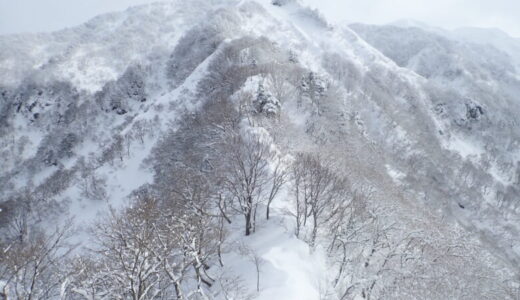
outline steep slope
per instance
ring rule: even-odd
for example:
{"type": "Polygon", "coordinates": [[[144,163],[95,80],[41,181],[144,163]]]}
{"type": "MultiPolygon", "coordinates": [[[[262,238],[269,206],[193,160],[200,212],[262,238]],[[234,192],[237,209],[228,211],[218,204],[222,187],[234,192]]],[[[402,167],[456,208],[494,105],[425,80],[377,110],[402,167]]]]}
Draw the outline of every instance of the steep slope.
{"type": "Polygon", "coordinates": [[[453,36],[462,36],[462,30],[445,36],[416,28],[402,28],[390,26],[377,27],[358,24],[352,26],[359,34],[402,67],[412,70],[426,79],[430,88],[430,96],[438,122],[442,125],[442,146],[458,154],[464,162],[466,170],[455,173],[459,181],[463,181],[464,190],[460,186],[454,199],[467,209],[459,214],[456,209],[454,213],[466,222],[471,223],[496,243],[500,244],[503,251],[517,264],[518,260],[518,246],[513,237],[518,234],[518,167],[519,155],[517,146],[519,142],[516,117],[520,110],[518,98],[520,83],[514,57],[508,55],[516,44],[513,39],[497,35],[487,43],[483,44],[486,34],[480,34],[481,42],[477,41],[475,30],[471,39],[477,43],[467,42],[468,38],[453,40],[453,36]],[[469,190],[477,190],[477,194],[467,198],[469,190]],[[499,43],[498,39],[506,42],[499,43]]]}
{"type": "MultiPolygon", "coordinates": [[[[0,136],[2,156],[0,179],[2,228],[7,250],[30,243],[40,228],[51,233],[55,225],[65,226],[70,216],[76,229],[69,242],[78,243],[77,258],[56,271],[38,284],[54,287],[39,298],[129,297],[141,291],[120,283],[117,262],[109,251],[128,248],[130,257],[136,253],[132,238],[146,235],[143,270],[154,275],[142,281],[146,289],[141,299],[186,298],[245,299],[249,297],[291,299],[334,299],[369,298],[404,299],[477,298],[497,299],[514,298],[514,270],[500,258],[518,265],[518,246],[513,239],[518,226],[517,181],[517,128],[498,121],[513,122],[517,108],[518,72],[493,48],[461,43],[416,29],[376,28],[358,24],[351,28],[331,25],[317,12],[290,1],[234,1],[160,2],[98,17],[77,28],[47,34],[0,37],[0,96],[0,136]],[[262,160],[269,176],[284,168],[290,175],[274,199],[266,192],[270,186],[244,199],[259,198],[255,206],[247,208],[234,193],[243,181],[233,181],[232,160],[260,150],[271,153],[262,160]],[[297,163],[321,171],[337,180],[324,205],[313,209],[315,224],[300,225],[297,163]],[[196,260],[172,273],[155,271],[179,257],[196,260]],[[254,210],[253,235],[242,237],[246,209],[254,210]],[[173,258],[155,254],[168,248],[162,239],[182,233],[172,246],[173,258]],[[262,218],[268,198],[273,201],[271,219],[262,218]],[[122,243],[111,247],[114,237],[129,238],[122,243]],[[481,237],[498,245],[494,248],[480,242],[481,237]]],[[[2,278],[4,286],[12,287],[11,279],[2,278]]]]}

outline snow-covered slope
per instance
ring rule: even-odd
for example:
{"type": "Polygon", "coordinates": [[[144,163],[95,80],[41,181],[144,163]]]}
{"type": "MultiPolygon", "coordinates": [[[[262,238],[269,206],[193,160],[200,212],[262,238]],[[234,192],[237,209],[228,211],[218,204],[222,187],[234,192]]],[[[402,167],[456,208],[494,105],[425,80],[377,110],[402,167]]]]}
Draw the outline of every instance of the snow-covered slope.
{"type": "MultiPolygon", "coordinates": [[[[517,44],[515,40],[503,34],[494,34],[494,39],[485,39],[489,31],[473,29],[473,37],[462,30],[444,36],[414,27],[408,28],[399,28],[391,26],[380,27],[361,25],[351,25],[355,30],[370,43],[401,66],[414,71],[428,80],[435,119],[443,124],[438,133],[444,137],[441,141],[444,147],[459,154],[471,168],[471,182],[467,182],[468,188],[478,190],[480,201],[473,198],[466,200],[460,199],[464,206],[475,206],[475,210],[484,215],[473,221],[479,224],[480,230],[492,235],[515,236],[518,232],[518,170],[517,166],[519,159],[518,144],[519,138],[516,117],[520,111],[518,97],[520,90],[519,72],[515,64],[515,57],[507,54],[516,52],[511,50],[517,44]],[[467,38],[453,38],[466,34],[467,38]]],[[[518,246],[513,242],[503,246],[513,256],[518,246]]],[[[456,176],[468,176],[463,173],[456,176]]]]}
{"type": "MultiPolygon", "coordinates": [[[[0,36],[0,128],[0,214],[6,244],[27,235],[26,229],[12,232],[20,220],[34,231],[61,226],[71,218],[76,230],[69,242],[79,243],[74,255],[87,255],[97,239],[90,229],[107,215],[115,217],[144,197],[175,205],[179,184],[203,181],[190,196],[192,200],[211,190],[210,202],[219,204],[208,212],[198,208],[196,215],[203,213],[220,228],[219,251],[194,264],[193,272],[180,289],[194,290],[190,297],[225,299],[352,299],[361,298],[410,299],[471,298],[512,299],[520,260],[519,146],[520,132],[516,118],[520,111],[520,73],[515,65],[517,41],[503,36],[486,45],[482,34],[436,32],[407,26],[334,25],[296,1],[164,1],[98,17],[81,26],[49,34],[0,36]],[[295,237],[299,225],[295,177],[290,175],[273,202],[271,219],[262,218],[267,201],[258,201],[257,231],[243,238],[243,207],[231,200],[228,225],[222,217],[228,171],[224,171],[237,137],[256,137],[275,154],[267,160],[270,169],[284,168],[290,173],[303,152],[321,157],[332,173],[342,177],[341,201],[320,210],[330,214],[315,235],[309,223],[295,237]],[[205,271],[212,282],[201,288],[200,266],[205,271]]],[[[79,275],[71,275],[59,282],[62,297],[74,299],[89,292],[82,284],[96,280],[81,273],[90,268],[82,267],[79,275]]]]}
{"type": "Polygon", "coordinates": [[[46,33],[3,36],[0,40],[0,46],[3,50],[0,58],[1,74],[0,82],[4,85],[17,85],[28,77],[35,77],[41,80],[70,82],[79,89],[95,92],[101,89],[106,82],[117,79],[130,64],[151,60],[167,55],[191,26],[206,18],[206,14],[218,8],[220,3],[225,6],[227,1],[192,1],[190,5],[184,5],[174,2],[160,2],[140,7],[130,8],[123,13],[112,13],[99,16],[80,26],[52,33],[46,33]]]}

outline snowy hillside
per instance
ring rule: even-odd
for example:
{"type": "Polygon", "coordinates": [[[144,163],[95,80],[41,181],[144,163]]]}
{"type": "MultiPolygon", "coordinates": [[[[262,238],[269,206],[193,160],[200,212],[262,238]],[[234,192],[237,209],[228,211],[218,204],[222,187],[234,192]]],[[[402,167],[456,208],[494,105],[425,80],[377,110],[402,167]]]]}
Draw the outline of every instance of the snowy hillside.
{"type": "Polygon", "coordinates": [[[320,13],[292,0],[211,1],[159,2],[97,17],[78,27],[51,33],[0,36],[0,151],[0,293],[16,299],[515,299],[520,282],[520,128],[516,117],[520,114],[520,42],[507,36],[474,29],[447,32],[408,22],[385,26],[331,24],[320,13]]]}
{"type": "MultiPolygon", "coordinates": [[[[518,164],[520,157],[518,147],[519,139],[517,117],[520,108],[518,100],[520,89],[520,82],[515,64],[515,58],[508,55],[511,47],[497,48],[501,44],[492,40],[488,43],[471,43],[453,39],[450,35],[443,36],[416,28],[376,27],[361,25],[352,25],[354,29],[370,43],[401,66],[412,70],[428,80],[428,87],[436,120],[441,124],[439,134],[444,138],[440,140],[444,147],[460,155],[467,170],[460,170],[456,176],[464,182],[466,189],[477,191],[477,195],[469,196],[468,190],[456,191],[465,195],[456,196],[463,206],[470,208],[482,216],[466,215],[460,216],[484,232],[488,236],[503,235],[493,243],[505,242],[503,249],[518,263],[518,246],[514,238],[518,233],[518,191],[519,175],[518,164]],[[408,51],[392,52],[392,49],[407,49],[408,51]]],[[[514,39],[497,35],[496,40],[504,39],[504,44],[519,46],[514,39]]]]}

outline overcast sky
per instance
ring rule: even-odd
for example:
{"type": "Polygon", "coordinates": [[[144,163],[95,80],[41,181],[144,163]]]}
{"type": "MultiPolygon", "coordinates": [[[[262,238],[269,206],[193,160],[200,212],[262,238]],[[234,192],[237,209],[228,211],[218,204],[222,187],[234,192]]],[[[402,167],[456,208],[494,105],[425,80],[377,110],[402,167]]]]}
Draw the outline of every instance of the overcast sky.
{"type": "MultiPolygon", "coordinates": [[[[429,24],[449,29],[470,26],[499,28],[516,37],[520,37],[520,0],[304,0],[312,5],[320,7],[324,14],[336,20],[347,20],[355,22],[359,22],[380,24],[402,19],[414,19],[429,24]]],[[[55,30],[80,24],[101,13],[118,10],[122,10],[130,6],[150,2],[154,0],[0,0],[0,34],[9,33],[47,31],[55,30]]]]}

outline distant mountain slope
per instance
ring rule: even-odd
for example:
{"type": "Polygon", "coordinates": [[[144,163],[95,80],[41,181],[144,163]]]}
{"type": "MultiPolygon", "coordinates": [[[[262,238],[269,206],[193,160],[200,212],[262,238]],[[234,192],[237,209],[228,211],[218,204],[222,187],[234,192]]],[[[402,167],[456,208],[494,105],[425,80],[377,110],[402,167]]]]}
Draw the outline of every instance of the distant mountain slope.
{"type": "MultiPolygon", "coordinates": [[[[94,92],[100,90],[107,81],[116,80],[125,70],[132,63],[164,55],[173,48],[188,28],[204,19],[205,15],[217,7],[216,1],[196,1],[191,5],[183,5],[180,0],[155,3],[141,7],[129,8],[126,12],[106,14],[95,18],[80,26],[51,33],[12,35],[3,36],[0,40],[0,45],[4,50],[0,56],[1,76],[0,85],[16,85],[29,76],[47,81],[58,80],[71,81],[77,88],[94,92]]],[[[220,3],[226,5],[226,1],[220,3]]]]}
{"type": "MultiPolygon", "coordinates": [[[[520,90],[519,72],[515,64],[515,57],[509,55],[517,44],[504,34],[493,34],[494,39],[486,39],[489,31],[473,29],[457,31],[443,35],[414,27],[374,26],[357,24],[350,26],[363,38],[402,67],[412,70],[427,79],[434,111],[439,122],[444,123],[441,134],[448,138],[444,142],[444,147],[459,153],[477,172],[469,185],[479,190],[481,200],[467,200],[479,207],[485,217],[481,217],[479,229],[493,235],[502,235],[506,230],[505,236],[514,236],[518,231],[518,164],[520,157],[518,149],[519,139],[516,116],[520,110],[519,94],[520,90]],[[495,230],[488,223],[503,223],[495,230]]],[[[503,247],[513,256],[517,256],[518,246],[507,241],[503,247]]]]}

